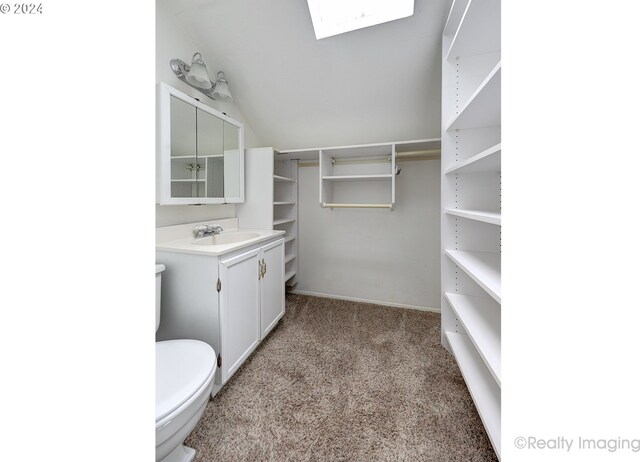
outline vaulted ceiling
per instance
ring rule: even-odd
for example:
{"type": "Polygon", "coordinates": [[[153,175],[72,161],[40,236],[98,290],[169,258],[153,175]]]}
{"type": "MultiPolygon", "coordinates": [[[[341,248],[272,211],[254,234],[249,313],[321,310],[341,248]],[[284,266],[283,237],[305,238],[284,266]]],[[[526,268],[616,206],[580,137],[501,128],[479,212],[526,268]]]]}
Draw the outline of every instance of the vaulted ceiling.
{"type": "Polygon", "coordinates": [[[410,17],[316,41],[306,0],[164,0],[171,13],[199,47],[205,57],[214,56],[218,68],[208,68],[212,78],[219,69],[225,71],[237,107],[263,143],[283,149],[352,144],[439,137],[440,127],[441,35],[452,0],[415,0],[415,13],[410,17]]]}

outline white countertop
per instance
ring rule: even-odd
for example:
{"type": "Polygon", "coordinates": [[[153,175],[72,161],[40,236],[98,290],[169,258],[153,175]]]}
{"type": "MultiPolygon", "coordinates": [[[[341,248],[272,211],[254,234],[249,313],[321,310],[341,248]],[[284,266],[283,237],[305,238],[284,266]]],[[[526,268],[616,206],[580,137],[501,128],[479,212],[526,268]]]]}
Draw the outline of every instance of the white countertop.
{"type": "Polygon", "coordinates": [[[228,253],[266,241],[274,239],[275,237],[284,235],[286,231],[278,230],[264,230],[237,228],[237,220],[216,220],[214,221],[202,222],[158,228],[156,234],[156,251],[163,251],[203,255],[216,256],[228,253]],[[221,224],[224,230],[222,234],[240,232],[247,232],[259,234],[258,236],[244,241],[228,244],[206,245],[198,245],[194,244],[195,239],[192,234],[193,227],[204,224],[221,224]]]}

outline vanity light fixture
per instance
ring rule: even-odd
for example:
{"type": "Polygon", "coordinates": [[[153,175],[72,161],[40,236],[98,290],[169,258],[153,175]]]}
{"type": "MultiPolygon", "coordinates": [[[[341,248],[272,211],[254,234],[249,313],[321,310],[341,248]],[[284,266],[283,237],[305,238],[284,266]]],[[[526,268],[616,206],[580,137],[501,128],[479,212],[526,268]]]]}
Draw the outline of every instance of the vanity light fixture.
{"type": "Polygon", "coordinates": [[[227,102],[233,101],[225,74],[221,71],[217,73],[216,81],[212,83],[208,75],[201,53],[197,52],[193,55],[191,65],[189,65],[179,59],[171,59],[170,66],[175,75],[180,79],[212,99],[227,102]]]}

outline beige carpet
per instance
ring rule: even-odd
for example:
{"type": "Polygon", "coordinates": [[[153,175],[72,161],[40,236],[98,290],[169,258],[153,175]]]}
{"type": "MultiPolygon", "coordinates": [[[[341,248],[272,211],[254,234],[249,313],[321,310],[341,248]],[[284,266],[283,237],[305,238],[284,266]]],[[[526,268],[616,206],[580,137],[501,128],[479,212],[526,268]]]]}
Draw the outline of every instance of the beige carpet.
{"type": "Polygon", "coordinates": [[[495,456],[455,361],[440,345],[440,314],[312,297],[288,295],[285,315],[277,327],[235,375],[208,405],[201,421],[185,443],[197,450],[195,461],[495,461],[495,456]]]}

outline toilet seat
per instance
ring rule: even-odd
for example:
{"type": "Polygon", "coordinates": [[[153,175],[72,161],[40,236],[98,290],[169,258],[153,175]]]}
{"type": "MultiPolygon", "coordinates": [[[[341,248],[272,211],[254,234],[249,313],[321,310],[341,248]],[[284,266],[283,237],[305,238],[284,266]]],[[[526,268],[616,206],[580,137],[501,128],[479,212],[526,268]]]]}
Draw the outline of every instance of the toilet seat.
{"type": "Polygon", "coordinates": [[[156,428],[165,424],[166,420],[178,409],[199,393],[202,387],[209,385],[216,368],[216,360],[215,351],[206,343],[195,340],[170,340],[168,341],[156,342],[156,428]]]}

